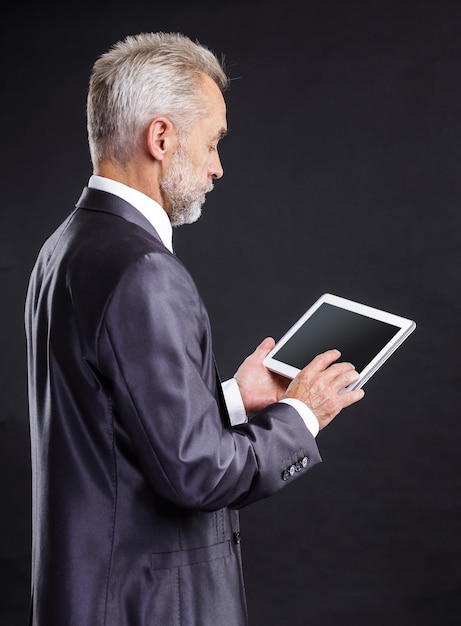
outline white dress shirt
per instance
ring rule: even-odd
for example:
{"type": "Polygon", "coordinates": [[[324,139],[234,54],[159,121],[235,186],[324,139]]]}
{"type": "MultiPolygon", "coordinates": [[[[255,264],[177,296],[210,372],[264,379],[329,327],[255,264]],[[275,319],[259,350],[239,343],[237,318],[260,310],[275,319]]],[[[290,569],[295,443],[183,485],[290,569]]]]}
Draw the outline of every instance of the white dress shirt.
{"type": "MultiPolygon", "coordinates": [[[[117,181],[96,175],[92,175],[89,180],[88,187],[111,193],[123,199],[132,205],[146,217],[155,229],[166,248],[173,253],[172,236],[172,227],[166,211],[155,201],[146,195],[117,181]]],[[[236,379],[232,378],[222,383],[222,388],[232,426],[249,421],[248,420],[236,379]]],[[[287,398],[279,401],[288,404],[295,408],[314,437],[318,434],[319,428],[318,420],[309,408],[302,401],[292,398],[287,398]]]]}

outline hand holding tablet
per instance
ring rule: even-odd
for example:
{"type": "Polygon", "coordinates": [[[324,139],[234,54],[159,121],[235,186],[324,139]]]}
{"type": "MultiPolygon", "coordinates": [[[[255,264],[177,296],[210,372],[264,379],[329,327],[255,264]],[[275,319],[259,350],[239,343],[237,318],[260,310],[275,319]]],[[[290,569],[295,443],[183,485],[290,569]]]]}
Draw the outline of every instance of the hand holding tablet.
{"type": "Polygon", "coordinates": [[[318,355],[332,349],[338,349],[341,353],[340,361],[346,361],[352,363],[359,374],[359,378],[346,387],[343,391],[360,388],[379,368],[413,331],[417,327],[414,321],[362,304],[327,293],[321,296],[276,344],[264,360],[264,365],[270,370],[281,374],[289,378],[293,378],[318,355]]]}

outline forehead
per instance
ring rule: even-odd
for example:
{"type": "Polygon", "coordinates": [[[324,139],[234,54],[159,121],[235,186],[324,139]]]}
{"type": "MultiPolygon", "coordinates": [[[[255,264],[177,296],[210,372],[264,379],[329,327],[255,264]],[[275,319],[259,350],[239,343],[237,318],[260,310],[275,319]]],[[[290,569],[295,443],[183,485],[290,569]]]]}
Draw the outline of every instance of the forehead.
{"type": "Polygon", "coordinates": [[[208,127],[210,131],[214,129],[215,133],[221,135],[225,133],[227,129],[226,112],[226,106],[224,98],[220,89],[212,79],[206,75],[204,75],[202,81],[202,92],[203,94],[206,113],[201,119],[203,123],[202,126],[208,127]]]}

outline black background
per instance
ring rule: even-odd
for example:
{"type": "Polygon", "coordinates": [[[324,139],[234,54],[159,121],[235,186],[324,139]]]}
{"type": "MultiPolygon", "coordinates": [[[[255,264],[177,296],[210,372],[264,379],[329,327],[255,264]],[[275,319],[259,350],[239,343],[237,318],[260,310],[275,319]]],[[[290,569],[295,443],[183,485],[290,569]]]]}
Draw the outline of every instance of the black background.
{"type": "Polygon", "coordinates": [[[0,340],[0,624],[7,626],[26,624],[30,549],[30,478],[23,307],[27,278],[41,243],[72,208],[91,172],[86,140],[85,103],[88,78],[94,59],[126,34],[152,30],[181,31],[224,54],[233,85],[227,95],[229,132],[221,151],[225,175],[206,202],[200,222],[174,231],[176,251],[191,271],[208,307],[214,332],[216,354],[223,379],[231,376],[242,359],[268,334],[278,338],[325,290],[416,320],[418,329],[367,384],[362,403],[346,410],[317,437],[324,462],[276,496],[242,511],[242,541],[251,624],[269,626],[299,625],[334,626],[461,626],[461,472],[460,295],[461,3],[454,1],[374,1],[308,0],[304,2],[98,2],[62,3],[60,8],[16,3],[3,18],[2,39],[0,293],[2,330],[0,340]]]}

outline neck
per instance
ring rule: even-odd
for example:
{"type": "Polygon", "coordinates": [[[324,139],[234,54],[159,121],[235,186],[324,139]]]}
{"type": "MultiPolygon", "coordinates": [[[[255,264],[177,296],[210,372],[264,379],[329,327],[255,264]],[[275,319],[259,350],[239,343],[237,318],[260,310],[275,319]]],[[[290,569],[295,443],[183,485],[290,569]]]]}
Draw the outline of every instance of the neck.
{"type": "Polygon", "coordinates": [[[156,173],[156,169],[152,170],[152,166],[148,171],[146,167],[139,166],[139,164],[124,166],[107,161],[98,164],[94,170],[94,174],[108,178],[124,184],[145,194],[162,206],[163,200],[156,173]]]}

